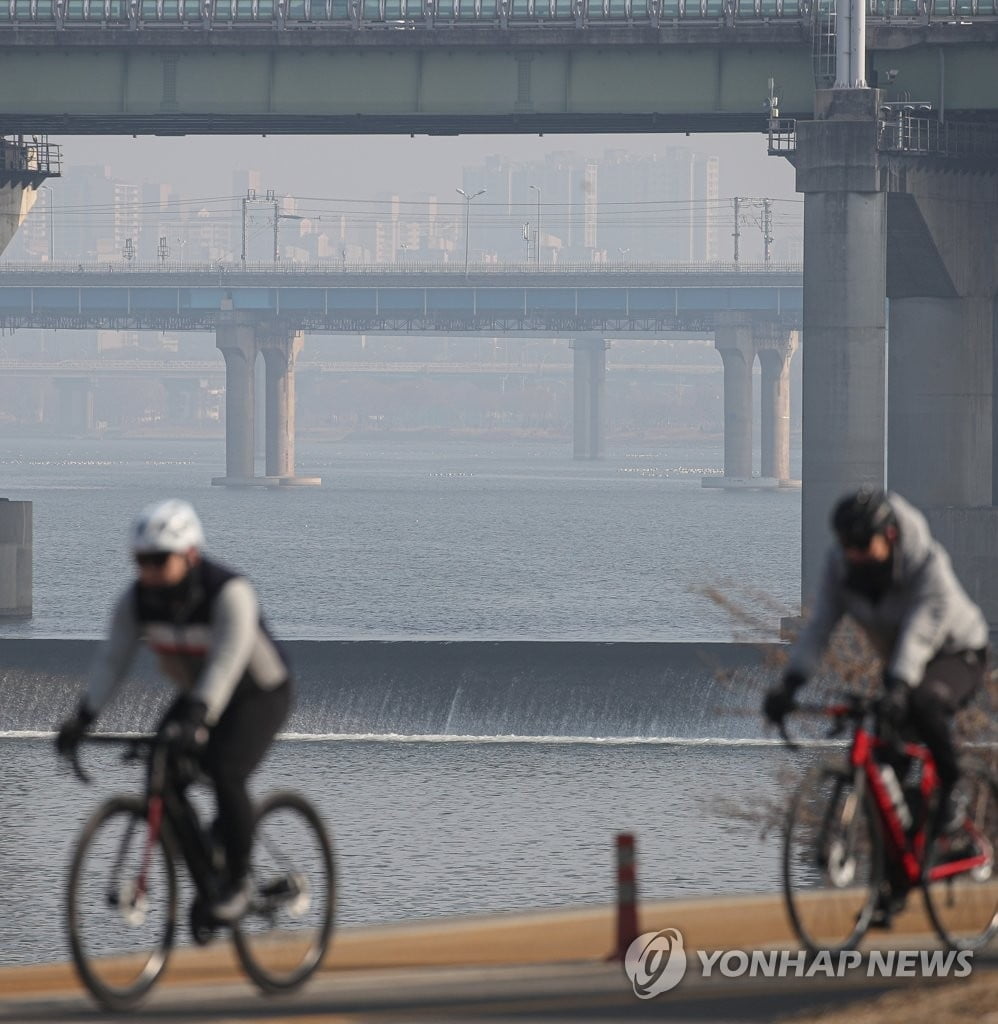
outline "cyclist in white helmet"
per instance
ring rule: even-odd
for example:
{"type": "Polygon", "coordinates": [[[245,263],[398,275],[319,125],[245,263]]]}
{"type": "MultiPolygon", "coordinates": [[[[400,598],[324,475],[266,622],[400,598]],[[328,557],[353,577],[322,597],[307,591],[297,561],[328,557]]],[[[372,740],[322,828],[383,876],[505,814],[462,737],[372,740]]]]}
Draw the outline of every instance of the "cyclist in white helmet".
{"type": "Polygon", "coordinates": [[[216,828],[225,850],[226,878],[217,903],[208,909],[219,923],[232,923],[246,911],[251,893],[248,875],[254,816],[245,782],[262,759],[289,710],[292,689],[287,662],[264,624],[255,590],[245,577],[203,556],[204,534],[195,509],[185,501],[169,500],[146,507],[132,526],[131,543],[138,578],[125,589],[114,607],[108,638],[101,644],[90,673],[87,689],[76,713],[60,727],[55,745],[61,754],[70,754],[128,671],[139,643],[144,641],[158,656],[161,668],[181,692],[159,725],[160,732],[168,728],[180,747],[195,756],[216,787],[217,813],[216,828]]]}

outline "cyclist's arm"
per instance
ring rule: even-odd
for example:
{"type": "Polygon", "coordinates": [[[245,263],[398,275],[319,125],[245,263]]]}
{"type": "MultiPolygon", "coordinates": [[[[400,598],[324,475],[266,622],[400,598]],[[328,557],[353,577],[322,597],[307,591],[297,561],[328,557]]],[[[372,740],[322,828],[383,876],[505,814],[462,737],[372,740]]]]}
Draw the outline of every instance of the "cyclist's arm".
{"type": "Polygon", "coordinates": [[[950,589],[946,577],[946,566],[937,556],[930,556],[912,581],[908,610],[901,623],[893,651],[884,669],[887,673],[913,687],[918,685],[923,678],[926,666],[942,645],[949,629],[952,605],[950,589]]]}
{"type": "Polygon", "coordinates": [[[240,680],[247,669],[259,631],[259,604],[251,584],[245,578],[235,577],[227,582],[217,595],[212,612],[211,638],[204,668],[191,696],[204,701],[207,708],[206,723],[213,726],[222,714],[240,680]]]}
{"type": "Polygon", "coordinates": [[[89,674],[87,690],[82,703],[85,709],[96,716],[113,694],[130,667],[140,638],[140,629],[135,610],[134,588],[129,587],[120,597],[114,608],[107,637],[100,644],[89,674]]]}
{"type": "Polygon", "coordinates": [[[808,678],[816,671],[833,630],[844,614],[839,575],[834,552],[828,552],[821,582],[812,612],[805,623],[790,653],[786,670],[808,678]]]}

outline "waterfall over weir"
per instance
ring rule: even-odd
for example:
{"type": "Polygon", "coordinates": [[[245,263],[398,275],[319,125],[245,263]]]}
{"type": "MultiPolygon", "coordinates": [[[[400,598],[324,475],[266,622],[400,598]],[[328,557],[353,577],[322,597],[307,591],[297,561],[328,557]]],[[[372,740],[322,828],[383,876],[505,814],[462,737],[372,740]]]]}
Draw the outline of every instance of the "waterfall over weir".
{"type": "MultiPolygon", "coordinates": [[[[759,697],[775,672],[766,666],[766,645],[545,641],[290,641],[283,645],[293,665],[298,694],[287,731],[314,735],[477,736],[748,738],[760,736],[759,697]]],[[[76,706],[97,640],[52,639],[0,640],[0,733],[50,729],[76,706]]],[[[145,653],[137,661],[130,680],[101,717],[100,728],[125,731],[150,729],[173,689],[158,679],[153,660],[145,653]]]]}

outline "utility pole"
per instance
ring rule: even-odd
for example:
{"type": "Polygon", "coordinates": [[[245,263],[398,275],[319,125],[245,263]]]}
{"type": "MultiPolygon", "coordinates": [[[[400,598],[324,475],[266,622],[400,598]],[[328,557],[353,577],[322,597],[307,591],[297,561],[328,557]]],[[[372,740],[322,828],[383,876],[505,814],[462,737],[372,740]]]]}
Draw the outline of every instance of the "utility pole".
{"type": "Polygon", "coordinates": [[[733,261],[736,265],[739,261],[740,221],[740,210],[739,212],[740,200],[738,196],[733,199],[734,215],[733,248],[733,261]]]}
{"type": "Polygon", "coordinates": [[[522,237],[526,245],[526,262],[530,263],[531,253],[530,221],[522,223],[522,237]]]}

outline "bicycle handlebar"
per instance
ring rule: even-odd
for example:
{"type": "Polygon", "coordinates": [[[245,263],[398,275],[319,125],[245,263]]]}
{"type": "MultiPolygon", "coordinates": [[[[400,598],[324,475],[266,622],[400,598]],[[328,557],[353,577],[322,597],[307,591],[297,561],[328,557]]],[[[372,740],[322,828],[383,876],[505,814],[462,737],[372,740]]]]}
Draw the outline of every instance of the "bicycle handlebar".
{"type": "MultiPolygon", "coordinates": [[[[845,690],[837,702],[800,704],[793,708],[792,713],[830,717],[834,721],[825,737],[830,739],[841,735],[844,731],[846,720],[860,721],[868,715],[876,712],[877,698],[845,690]]],[[[787,749],[796,750],[800,748],[800,743],[791,738],[787,730],[785,717],[777,723],[778,733],[787,749]]]]}
{"type": "MultiPolygon", "coordinates": [[[[127,744],[129,749],[125,753],[123,760],[130,760],[137,756],[142,747],[152,747],[156,738],[147,734],[137,736],[122,736],[110,734],[92,733],[80,737],[81,742],[86,742],[102,744],[127,744]]],[[[75,776],[85,784],[91,784],[92,778],[83,768],[79,759],[78,746],[73,748],[71,752],[65,755],[75,776]]]]}

